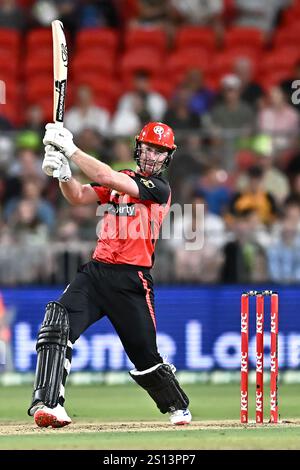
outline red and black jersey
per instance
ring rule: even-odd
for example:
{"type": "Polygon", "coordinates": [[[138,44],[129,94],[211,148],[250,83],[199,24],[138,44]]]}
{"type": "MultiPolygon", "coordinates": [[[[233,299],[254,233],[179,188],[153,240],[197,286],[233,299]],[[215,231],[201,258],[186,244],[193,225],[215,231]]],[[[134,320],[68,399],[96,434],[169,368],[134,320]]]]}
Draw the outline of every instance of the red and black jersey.
{"type": "Polygon", "coordinates": [[[155,245],[159,235],[159,231],[163,220],[169,210],[171,198],[171,191],[168,183],[162,176],[155,176],[145,177],[131,170],[122,170],[122,173],[126,173],[137,183],[139,190],[139,198],[135,198],[125,194],[120,194],[113,190],[102,186],[96,183],[92,183],[93,188],[99,197],[101,222],[100,220],[97,245],[93,255],[93,259],[112,264],[125,264],[150,267],[153,265],[155,245]]]}

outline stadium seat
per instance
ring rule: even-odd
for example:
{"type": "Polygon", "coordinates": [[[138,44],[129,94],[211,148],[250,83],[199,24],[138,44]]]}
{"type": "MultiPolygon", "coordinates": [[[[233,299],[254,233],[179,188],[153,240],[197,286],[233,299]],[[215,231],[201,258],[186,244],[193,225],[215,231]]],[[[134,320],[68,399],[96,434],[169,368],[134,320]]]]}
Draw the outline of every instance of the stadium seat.
{"type": "Polygon", "coordinates": [[[119,39],[119,35],[117,31],[113,29],[109,28],[84,28],[77,33],[76,40],[76,52],[83,51],[87,52],[91,51],[95,49],[105,49],[111,53],[115,54],[118,48],[119,39]]]}
{"type": "Polygon", "coordinates": [[[176,49],[182,49],[188,47],[198,47],[203,48],[206,50],[211,50],[215,49],[216,45],[216,40],[214,32],[210,29],[193,26],[186,26],[179,29],[176,36],[175,41],[175,45],[176,49]]]}
{"type": "Polygon", "coordinates": [[[26,82],[25,93],[25,99],[28,104],[36,103],[40,98],[45,99],[53,94],[53,78],[52,74],[46,74],[35,78],[31,78],[26,82]]]}
{"type": "Polygon", "coordinates": [[[73,77],[75,78],[82,73],[98,73],[102,75],[110,76],[114,75],[116,62],[114,56],[107,49],[106,51],[102,50],[100,51],[95,49],[90,51],[85,52],[83,51],[75,55],[75,56],[70,63],[70,69],[73,77]]]}
{"type": "Polygon", "coordinates": [[[18,53],[19,52],[20,40],[20,36],[19,32],[9,29],[4,28],[0,28],[0,50],[4,50],[14,55],[18,53]]]}
{"type": "Polygon", "coordinates": [[[163,58],[160,53],[148,48],[139,48],[127,52],[122,56],[120,64],[121,73],[123,78],[126,76],[131,76],[136,72],[142,70],[147,71],[150,75],[154,76],[163,71],[163,64],[162,60],[163,58]]]}
{"type": "Polygon", "coordinates": [[[151,89],[156,92],[161,94],[164,97],[169,100],[170,99],[175,88],[175,83],[171,80],[166,81],[162,80],[159,78],[153,78],[151,81],[151,89]]]}
{"type": "Polygon", "coordinates": [[[53,122],[53,102],[52,98],[46,97],[34,102],[41,106],[44,116],[45,123],[46,122],[53,122]]]}
{"type": "Polygon", "coordinates": [[[277,31],[274,36],[273,41],[274,48],[278,48],[287,46],[296,45],[297,45],[299,38],[300,25],[300,21],[298,21],[298,22],[291,25],[290,27],[286,28],[282,28],[277,31]]]}
{"type": "Polygon", "coordinates": [[[29,31],[26,36],[26,46],[27,50],[34,51],[45,49],[52,49],[52,32],[51,28],[37,28],[35,29],[29,30],[29,31]]]}
{"type": "Polygon", "coordinates": [[[215,75],[212,71],[212,73],[208,72],[205,76],[205,85],[210,89],[217,92],[217,93],[219,92],[220,84],[220,77],[215,75]]]}
{"type": "Polygon", "coordinates": [[[21,86],[18,80],[12,80],[11,77],[7,77],[1,70],[0,75],[0,79],[5,85],[5,98],[6,102],[14,102],[20,99],[20,92],[21,86]]]}
{"type": "MultiPolygon", "coordinates": [[[[27,104],[39,103],[53,97],[53,78],[52,74],[44,74],[37,77],[29,77],[26,83],[24,96],[27,104]]],[[[67,87],[67,91],[66,100],[68,104],[73,103],[73,93],[72,84],[70,80],[68,80],[67,87]]]]}
{"type": "Polygon", "coordinates": [[[211,61],[210,66],[208,71],[210,75],[214,74],[215,76],[220,78],[224,75],[228,73],[234,73],[234,68],[235,62],[240,58],[248,58],[251,60],[254,74],[256,73],[257,65],[259,54],[254,51],[250,52],[252,53],[246,52],[241,52],[241,49],[237,49],[227,50],[223,52],[216,55],[213,61],[211,61]]]}
{"type": "Polygon", "coordinates": [[[300,22],[300,5],[299,3],[295,3],[294,7],[288,8],[287,10],[283,12],[282,17],[282,24],[287,27],[291,26],[296,22],[300,22]]]}
{"type": "Polygon", "coordinates": [[[16,78],[19,74],[20,70],[18,60],[16,55],[12,54],[7,51],[3,50],[0,49],[0,64],[1,64],[0,68],[1,74],[5,74],[7,77],[11,77],[12,79],[16,78]]]}
{"type": "Polygon", "coordinates": [[[141,29],[135,28],[127,30],[124,38],[125,48],[127,51],[131,49],[146,47],[156,49],[161,52],[165,52],[167,48],[167,39],[166,35],[164,31],[160,29],[141,29]]]}
{"type": "Polygon", "coordinates": [[[261,30],[253,28],[234,27],[227,31],[225,35],[225,39],[224,44],[226,48],[230,48],[243,45],[248,47],[257,48],[262,48],[264,45],[264,36],[261,30]]]}
{"type": "Polygon", "coordinates": [[[300,51],[294,48],[284,48],[265,54],[262,58],[261,63],[259,69],[259,73],[264,74],[282,70],[284,71],[289,70],[292,72],[294,66],[300,58],[300,51]]]}
{"type": "Polygon", "coordinates": [[[177,52],[170,56],[168,60],[166,65],[166,69],[167,75],[173,78],[177,82],[187,70],[195,68],[205,72],[209,67],[209,56],[208,52],[202,49],[192,48],[184,49],[177,52]]]}
{"type": "Polygon", "coordinates": [[[24,65],[24,71],[26,77],[30,77],[39,76],[39,74],[49,74],[53,75],[53,60],[52,51],[49,51],[45,53],[45,51],[39,52],[33,55],[27,54],[24,65]]]}
{"type": "Polygon", "coordinates": [[[241,57],[245,57],[249,58],[252,62],[256,63],[259,59],[261,54],[261,50],[245,46],[235,46],[229,49],[225,49],[222,54],[227,54],[234,58],[234,60],[237,58],[241,57]]]}
{"type": "Polygon", "coordinates": [[[277,70],[270,72],[272,73],[267,73],[258,77],[258,81],[261,86],[264,90],[268,90],[271,86],[280,84],[281,82],[290,78],[292,74],[289,69],[284,69],[286,70],[277,70]]]}
{"type": "Polygon", "coordinates": [[[88,85],[92,90],[94,95],[95,101],[99,104],[103,105],[111,112],[114,108],[122,90],[118,81],[112,78],[102,77],[97,74],[90,74],[84,73],[80,76],[78,76],[74,79],[73,86],[76,94],[76,88],[80,85],[88,85]]]}
{"type": "Polygon", "coordinates": [[[1,89],[0,100],[0,113],[7,117],[14,125],[19,125],[22,120],[22,112],[24,109],[24,104],[20,101],[21,95],[21,85],[18,79],[14,79],[11,75],[6,75],[4,71],[1,68],[0,73],[1,89]]]}
{"type": "Polygon", "coordinates": [[[31,7],[35,1],[36,0],[18,0],[18,5],[19,5],[26,8],[31,7]]]}

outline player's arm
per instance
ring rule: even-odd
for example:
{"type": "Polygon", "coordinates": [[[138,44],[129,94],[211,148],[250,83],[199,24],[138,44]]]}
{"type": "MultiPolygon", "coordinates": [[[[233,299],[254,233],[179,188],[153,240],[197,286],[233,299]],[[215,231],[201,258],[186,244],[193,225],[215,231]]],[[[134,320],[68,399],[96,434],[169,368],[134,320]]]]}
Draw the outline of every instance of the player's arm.
{"type": "Polygon", "coordinates": [[[87,177],[105,187],[113,189],[121,193],[125,193],[133,197],[139,197],[139,189],[137,184],[131,177],[126,174],[118,172],[112,169],[104,163],[97,160],[79,149],[77,149],[73,154],[71,158],[74,163],[84,172],[87,177]]]}
{"type": "Polygon", "coordinates": [[[73,161],[82,171],[85,175],[93,181],[107,188],[113,189],[119,192],[128,194],[133,197],[139,197],[139,188],[135,181],[129,176],[123,173],[117,172],[113,170],[107,165],[101,162],[79,149],[73,142],[73,134],[66,129],[57,127],[55,124],[47,124],[46,129],[46,133],[43,140],[45,146],[53,146],[60,150],[64,154],[66,158],[73,161]]]}
{"type": "Polygon", "coordinates": [[[59,184],[62,193],[65,198],[70,204],[75,205],[84,205],[94,203],[98,201],[99,199],[96,193],[90,184],[86,184],[82,185],[79,181],[72,177],[69,181],[65,182],[60,181],[59,184]]]}

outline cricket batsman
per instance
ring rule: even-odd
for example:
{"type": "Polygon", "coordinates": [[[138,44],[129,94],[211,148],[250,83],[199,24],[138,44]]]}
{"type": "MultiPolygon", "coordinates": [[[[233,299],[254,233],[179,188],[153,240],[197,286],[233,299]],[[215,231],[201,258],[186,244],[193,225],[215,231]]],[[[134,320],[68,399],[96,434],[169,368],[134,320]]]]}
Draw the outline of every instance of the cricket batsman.
{"type": "Polygon", "coordinates": [[[75,278],[65,290],[59,299],[51,301],[46,305],[45,316],[37,338],[37,366],[32,401],[28,413],[39,427],[62,427],[72,423],[64,407],[64,395],[66,380],[70,370],[73,344],[88,327],[106,315],[117,333],[129,358],[135,368],[128,373],[140,386],[146,390],[162,413],[169,413],[171,424],[182,425],[190,423],[192,418],[188,408],[189,400],[174,375],[175,367],[164,362],[157,349],[153,283],[150,272],[154,259],[154,249],[161,224],[170,207],[171,191],[168,183],[162,176],[162,172],[170,163],[176,148],[172,128],[160,122],[149,122],[136,137],[134,156],[137,164],[136,171],[128,170],[116,171],[82,151],[74,144],[72,134],[66,129],[55,124],[47,124],[44,138],[45,154],[42,169],[49,176],[56,175],[63,195],[70,204],[77,205],[97,203],[104,209],[98,241],[91,260],[79,269],[75,278]],[[69,163],[71,159],[93,183],[83,185],[72,176],[69,163]]]}

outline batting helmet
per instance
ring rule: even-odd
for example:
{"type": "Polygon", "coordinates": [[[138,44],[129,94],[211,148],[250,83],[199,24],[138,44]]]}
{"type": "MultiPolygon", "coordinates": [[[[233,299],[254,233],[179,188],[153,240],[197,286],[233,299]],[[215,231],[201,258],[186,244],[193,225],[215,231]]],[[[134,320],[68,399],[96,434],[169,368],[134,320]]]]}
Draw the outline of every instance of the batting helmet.
{"type": "Polygon", "coordinates": [[[176,146],[174,142],[174,133],[172,129],[167,125],[160,122],[150,122],[144,126],[140,133],[136,138],[137,141],[147,143],[158,145],[162,147],[165,147],[170,150],[175,150],[176,146]]]}
{"type": "Polygon", "coordinates": [[[136,137],[136,144],[135,151],[134,155],[138,165],[140,166],[140,144],[142,143],[156,145],[165,149],[168,153],[168,154],[161,167],[159,172],[163,171],[170,163],[173,155],[177,147],[174,142],[174,133],[172,129],[167,125],[163,123],[159,122],[151,122],[146,124],[140,132],[136,137]]]}

